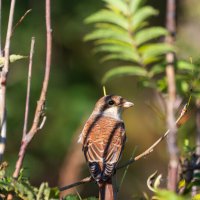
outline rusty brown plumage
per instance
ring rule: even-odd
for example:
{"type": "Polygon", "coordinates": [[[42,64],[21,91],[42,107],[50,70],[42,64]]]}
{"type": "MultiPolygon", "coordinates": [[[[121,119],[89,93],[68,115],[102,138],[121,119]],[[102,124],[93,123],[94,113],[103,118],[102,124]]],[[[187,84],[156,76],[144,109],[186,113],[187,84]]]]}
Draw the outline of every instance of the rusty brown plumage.
{"type": "Polygon", "coordinates": [[[97,102],[93,111],[91,115],[87,121],[80,136],[79,141],[83,146],[83,151],[90,170],[91,176],[95,179],[99,186],[100,194],[100,199],[104,199],[108,200],[110,199],[114,199],[112,184],[112,176],[115,170],[115,168],[121,156],[124,146],[126,139],[125,129],[124,124],[121,118],[121,113],[123,108],[132,106],[133,104],[127,101],[123,98],[119,96],[111,95],[103,97],[97,102]]]}

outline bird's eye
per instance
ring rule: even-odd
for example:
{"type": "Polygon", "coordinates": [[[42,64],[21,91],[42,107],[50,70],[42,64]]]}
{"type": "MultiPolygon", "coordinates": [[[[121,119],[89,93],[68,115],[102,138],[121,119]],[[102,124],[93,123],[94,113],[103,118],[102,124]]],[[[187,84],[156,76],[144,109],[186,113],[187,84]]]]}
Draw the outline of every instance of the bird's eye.
{"type": "Polygon", "coordinates": [[[114,105],[115,102],[112,100],[111,100],[107,103],[110,105],[114,105]]]}

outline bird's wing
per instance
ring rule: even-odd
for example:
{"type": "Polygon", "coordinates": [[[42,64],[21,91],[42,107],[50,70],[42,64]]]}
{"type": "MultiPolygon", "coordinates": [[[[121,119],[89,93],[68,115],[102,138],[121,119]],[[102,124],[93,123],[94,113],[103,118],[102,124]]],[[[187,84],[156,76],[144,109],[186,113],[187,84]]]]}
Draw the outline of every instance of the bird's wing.
{"type": "Polygon", "coordinates": [[[116,129],[114,133],[110,143],[108,147],[106,147],[107,149],[105,152],[105,163],[102,175],[102,180],[105,181],[111,177],[114,172],[114,170],[116,166],[120,159],[122,152],[123,151],[126,139],[125,130],[123,122],[121,122],[117,124],[116,129]]]}
{"type": "Polygon", "coordinates": [[[84,128],[82,133],[83,139],[83,150],[87,161],[88,161],[91,174],[95,177],[104,171],[105,171],[107,177],[107,175],[111,176],[113,172],[115,166],[119,160],[124,145],[125,139],[125,130],[123,121],[118,121],[112,118],[104,117],[100,117],[102,118],[92,120],[88,120],[84,128]]]}

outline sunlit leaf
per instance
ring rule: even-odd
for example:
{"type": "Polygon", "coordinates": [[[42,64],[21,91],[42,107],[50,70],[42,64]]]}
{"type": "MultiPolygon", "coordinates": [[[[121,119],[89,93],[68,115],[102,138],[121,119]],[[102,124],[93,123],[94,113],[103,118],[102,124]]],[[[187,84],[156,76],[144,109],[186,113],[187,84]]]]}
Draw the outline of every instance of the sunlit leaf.
{"type": "Polygon", "coordinates": [[[116,39],[110,39],[106,38],[104,39],[100,39],[95,41],[95,44],[98,45],[111,44],[115,44],[116,46],[120,45],[118,46],[126,46],[132,48],[134,47],[130,44],[132,43],[127,43],[127,42],[116,39]]]}
{"type": "Polygon", "coordinates": [[[174,50],[173,46],[163,43],[158,43],[156,44],[151,44],[143,45],[140,49],[139,47],[139,51],[142,55],[144,63],[145,62],[152,57],[156,56],[160,56],[166,54],[166,53],[175,51],[175,48],[174,50]]]}
{"type": "Polygon", "coordinates": [[[97,47],[96,47],[94,51],[97,52],[103,52],[112,53],[110,54],[115,53],[113,54],[118,53],[123,55],[127,55],[128,57],[132,57],[133,59],[134,60],[138,62],[140,61],[140,58],[136,51],[134,51],[134,49],[130,47],[125,46],[113,45],[109,44],[111,45],[101,45],[97,47]]]}
{"type": "Polygon", "coordinates": [[[200,194],[195,194],[197,195],[193,196],[192,200],[199,200],[200,198],[200,194]]]}
{"type": "Polygon", "coordinates": [[[93,14],[87,18],[86,18],[85,22],[87,23],[91,23],[104,22],[112,23],[119,26],[120,27],[125,28],[123,29],[128,29],[128,22],[125,17],[121,15],[116,13],[109,10],[103,9],[105,10],[102,10],[93,14]]]}
{"type": "Polygon", "coordinates": [[[159,190],[156,192],[156,196],[158,200],[185,200],[185,198],[175,193],[168,190],[159,190]]]}
{"type": "Polygon", "coordinates": [[[84,38],[85,41],[100,39],[116,39],[120,41],[126,42],[131,44],[132,41],[131,40],[130,36],[125,32],[120,30],[119,28],[117,31],[115,27],[115,30],[110,29],[110,27],[106,28],[97,29],[94,31],[86,35],[84,38]]]}
{"type": "Polygon", "coordinates": [[[109,80],[115,77],[124,76],[147,76],[147,71],[145,69],[138,66],[119,66],[121,67],[117,67],[108,71],[109,72],[106,72],[102,80],[102,83],[106,83],[109,80]]]}
{"type": "Polygon", "coordinates": [[[147,1],[145,0],[131,0],[130,2],[130,6],[129,6],[131,14],[133,14],[147,1]]]}
{"type": "Polygon", "coordinates": [[[168,33],[166,29],[161,27],[153,27],[151,28],[147,28],[143,29],[137,33],[135,35],[135,40],[138,46],[139,45],[140,45],[144,43],[153,39],[155,39],[159,37],[167,35],[168,33]]]}
{"type": "Polygon", "coordinates": [[[136,28],[140,27],[140,24],[145,20],[152,16],[154,16],[158,14],[158,11],[152,7],[150,6],[146,6],[142,8],[137,11],[133,17],[132,15],[132,20],[131,18],[132,22],[133,30],[138,29],[136,28]]]}
{"type": "Polygon", "coordinates": [[[126,15],[128,14],[128,7],[126,3],[124,1],[120,0],[102,0],[107,3],[107,7],[109,7],[109,8],[114,10],[114,11],[116,10],[121,12],[126,15]]]}
{"type": "Polygon", "coordinates": [[[149,58],[143,59],[143,63],[145,66],[151,64],[152,64],[159,61],[160,62],[162,62],[163,58],[163,55],[155,56],[157,55],[153,56],[149,57],[151,56],[147,57],[149,58]]]}
{"type": "MultiPolygon", "coordinates": [[[[10,54],[9,61],[12,63],[16,61],[19,60],[26,58],[27,58],[27,56],[19,55],[12,54],[11,56],[10,54]]],[[[2,67],[3,66],[5,61],[5,57],[0,57],[0,67],[2,67]]]]}
{"type": "Polygon", "coordinates": [[[120,60],[125,61],[136,62],[137,64],[138,60],[138,56],[134,56],[134,54],[125,54],[118,52],[120,53],[114,53],[106,55],[100,60],[103,62],[113,60],[120,60]]]}
{"type": "Polygon", "coordinates": [[[190,63],[186,61],[181,60],[177,62],[176,61],[176,65],[177,69],[182,70],[190,71],[191,73],[194,72],[195,68],[195,65],[190,63]]]}
{"type": "Polygon", "coordinates": [[[185,179],[181,179],[183,180],[179,181],[178,186],[179,190],[180,189],[186,186],[186,182],[185,179]]]}

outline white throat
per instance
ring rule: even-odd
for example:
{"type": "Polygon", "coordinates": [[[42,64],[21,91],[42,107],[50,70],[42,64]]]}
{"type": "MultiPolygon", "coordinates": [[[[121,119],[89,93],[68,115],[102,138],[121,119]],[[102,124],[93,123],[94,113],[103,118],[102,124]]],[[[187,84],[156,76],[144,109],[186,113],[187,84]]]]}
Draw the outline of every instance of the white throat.
{"type": "Polygon", "coordinates": [[[122,109],[120,107],[114,106],[109,108],[108,108],[105,110],[104,110],[102,114],[104,115],[102,116],[110,117],[118,120],[122,120],[121,113],[122,113],[122,109]]]}

